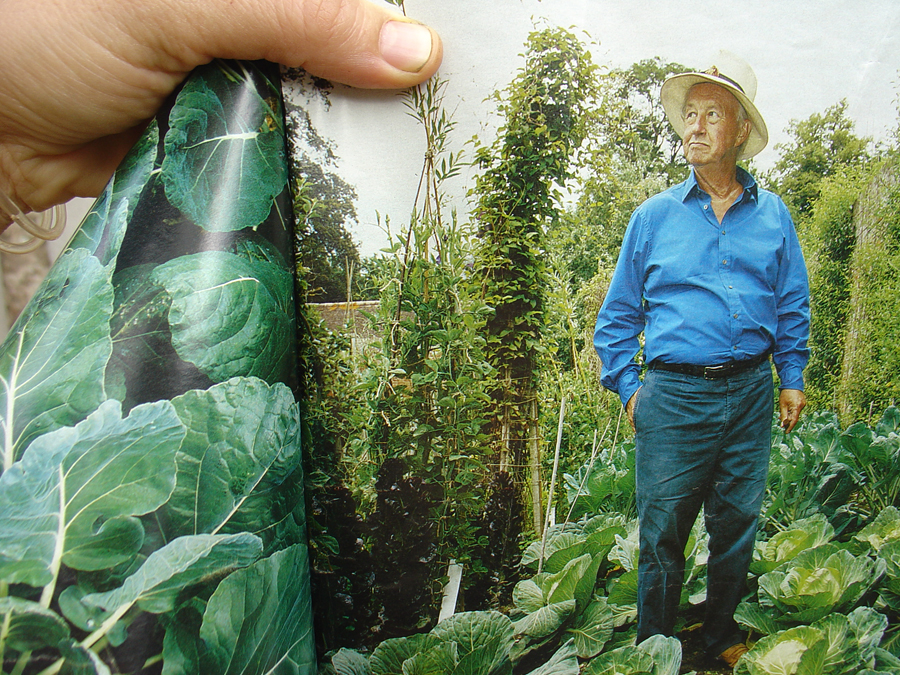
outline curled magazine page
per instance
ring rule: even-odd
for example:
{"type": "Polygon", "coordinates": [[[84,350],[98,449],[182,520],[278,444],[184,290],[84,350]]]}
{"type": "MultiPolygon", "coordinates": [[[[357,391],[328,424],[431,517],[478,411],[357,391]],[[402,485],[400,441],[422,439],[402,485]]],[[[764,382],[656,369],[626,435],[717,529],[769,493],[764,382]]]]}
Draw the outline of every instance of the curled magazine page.
{"type": "Polygon", "coordinates": [[[0,347],[0,394],[3,398],[4,461],[0,484],[0,569],[3,672],[164,673],[316,673],[307,555],[300,408],[295,396],[296,368],[292,227],[279,73],[274,65],[216,61],[192,73],[122,164],[0,347]]]}

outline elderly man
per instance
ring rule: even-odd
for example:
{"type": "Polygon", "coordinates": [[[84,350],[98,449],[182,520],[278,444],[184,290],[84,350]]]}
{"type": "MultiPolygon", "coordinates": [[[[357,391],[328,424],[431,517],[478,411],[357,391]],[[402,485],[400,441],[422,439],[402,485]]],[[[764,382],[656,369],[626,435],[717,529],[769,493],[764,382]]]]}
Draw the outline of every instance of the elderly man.
{"type": "Polygon", "coordinates": [[[672,76],[662,85],[661,98],[669,121],[683,140],[683,152],[692,170],[687,180],[647,200],[634,212],[625,235],[616,269],[597,321],[594,343],[603,363],[602,384],[619,394],[635,432],[637,496],[640,532],[638,599],[638,642],[654,634],[673,635],[682,588],[685,544],[702,506],[709,538],[708,582],[704,634],[708,652],[733,666],[747,649],[733,613],[743,594],[767,477],[774,398],[770,355],[780,378],[780,420],[786,431],[794,427],[805,404],[802,372],[808,359],[808,287],[805,266],[791,217],[780,198],[764,190],[736,163],[760,152],[767,143],[767,129],[753,102],[757,80],[747,63],[724,51],[709,70],[672,76]],[[642,383],[637,356],[643,331],[646,372],[642,383]]]}

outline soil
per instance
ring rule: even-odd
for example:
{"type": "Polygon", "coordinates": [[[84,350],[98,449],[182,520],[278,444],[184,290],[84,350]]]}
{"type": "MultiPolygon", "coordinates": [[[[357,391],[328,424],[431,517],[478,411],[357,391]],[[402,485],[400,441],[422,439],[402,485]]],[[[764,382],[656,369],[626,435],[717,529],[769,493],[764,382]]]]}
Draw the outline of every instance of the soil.
{"type": "Polygon", "coordinates": [[[730,675],[734,671],[722,662],[706,653],[701,629],[702,625],[702,605],[689,608],[685,617],[685,626],[676,634],[682,645],[682,662],[680,670],[680,674],[696,673],[696,675],[730,675]]]}
{"type": "Polygon", "coordinates": [[[682,660],[680,674],[695,673],[699,675],[728,675],[732,674],[732,669],[720,661],[707,655],[705,651],[704,645],[700,630],[701,624],[697,623],[685,628],[677,634],[682,646],[682,660]]]}

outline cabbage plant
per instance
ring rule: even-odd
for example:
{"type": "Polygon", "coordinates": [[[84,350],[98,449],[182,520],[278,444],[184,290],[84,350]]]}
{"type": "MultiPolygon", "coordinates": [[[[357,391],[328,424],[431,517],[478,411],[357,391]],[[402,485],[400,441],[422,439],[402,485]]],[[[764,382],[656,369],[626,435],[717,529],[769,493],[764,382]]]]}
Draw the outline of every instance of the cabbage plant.
{"type": "Polygon", "coordinates": [[[772,571],[785,562],[792,559],[802,552],[829,542],[834,538],[834,529],[823,514],[816,514],[811,517],[796,521],[785,530],[778,532],[766,541],[758,543],[750,567],[750,572],[759,575],[772,571]]]}
{"type": "Polygon", "coordinates": [[[865,544],[877,553],[882,547],[891,542],[900,540],[900,510],[893,506],[889,506],[881,511],[875,519],[854,535],[854,540],[865,544]]]}
{"type": "Polygon", "coordinates": [[[868,607],[860,607],[846,616],[832,613],[809,626],[796,626],[762,638],[738,663],[734,671],[736,675],[858,675],[865,672],[876,673],[877,649],[888,623],[885,616],[868,607]]]}
{"type": "Polygon", "coordinates": [[[739,605],[735,618],[740,622],[764,634],[774,633],[783,628],[799,624],[809,624],[835,612],[847,612],[854,608],[864,594],[876,585],[885,572],[885,560],[874,560],[866,555],[855,556],[833,544],[826,544],[801,553],[791,560],[759,578],[758,604],[745,602],[739,605]]]}
{"type": "MultiPolygon", "coordinates": [[[[343,647],[332,655],[326,664],[339,675],[512,675],[514,662],[513,648],[516,641],[516,633],[513,622],[507,616],[495,611],[475,611],[458,613],[437,624],[429,633],[389,639],[381,642],[369,656],[343,647]]],[[[570,639],[556,651],[548,661],[527,675],[579,675],[579,668],[574,641],[570,639]]]]}
{"type": "Polygon", "coordinates": [[[681,644],[677,638],[654,635],[637,645],[628,645],[602,654],[590,661],[583,671],[584,675],[678,675],[681,666],[682,654],[681,644]]]}

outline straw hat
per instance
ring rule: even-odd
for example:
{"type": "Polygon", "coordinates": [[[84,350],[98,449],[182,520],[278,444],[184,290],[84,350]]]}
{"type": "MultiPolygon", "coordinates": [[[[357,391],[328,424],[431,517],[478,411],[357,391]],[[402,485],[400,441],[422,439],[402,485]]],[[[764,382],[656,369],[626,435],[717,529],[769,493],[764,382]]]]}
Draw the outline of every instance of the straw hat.
{"type": "Polygon", "coordinates": [[[752,124],[751,132],[738,159],[747,159],[754,156],[764,149],[768,141],[768,134],[765,122],[753,102],[756,94],[757,80],[752,68],[741,58],[730,52],[722,50],[714,57],[712,66],[704,72],[692,72],[673,75],[666,79],[661,90],[661,101],[669,121],[680,137],[684,137],[685,125],[682,114],[683,108],[688,92],[692,86],[706,81],[723,87],[733,94],[743,106],[752,124]]]}

